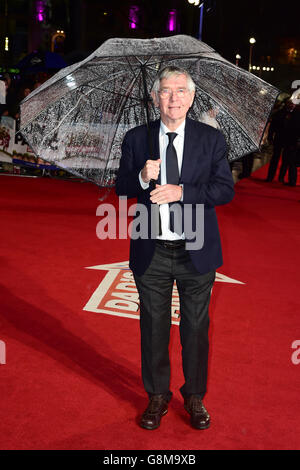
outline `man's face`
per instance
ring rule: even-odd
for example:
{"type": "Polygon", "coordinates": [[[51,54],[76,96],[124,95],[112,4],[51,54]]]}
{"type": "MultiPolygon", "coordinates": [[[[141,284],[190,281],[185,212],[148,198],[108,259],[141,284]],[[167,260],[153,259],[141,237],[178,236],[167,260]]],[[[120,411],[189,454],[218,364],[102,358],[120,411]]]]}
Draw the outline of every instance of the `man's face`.
{"type": "Polygon", "coordinates": [[[160,83],[160,90],[157,97],[155,94],[152,95],[155,105],[159,107],[162,121],[169,128],[176,129],[185,119],[187,113],[193,102],[194,96],[194,92],[189,92],[187,84],[187,77],[183,74],[177,75],[173,74],[168,78],[163,78],[160,83]]]}

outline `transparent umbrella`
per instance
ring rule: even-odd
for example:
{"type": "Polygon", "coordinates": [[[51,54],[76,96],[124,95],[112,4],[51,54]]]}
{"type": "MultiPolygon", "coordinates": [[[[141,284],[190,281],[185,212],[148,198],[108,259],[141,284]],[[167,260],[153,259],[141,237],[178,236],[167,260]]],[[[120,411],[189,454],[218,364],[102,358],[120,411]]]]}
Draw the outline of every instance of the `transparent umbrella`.
{"type": "Polygon", "coordinates": [[[131,128],[158,118],[159,114],[148,95],[158,71],[168,65],[176,65],[188,70],[196,84],[196,93],[193,106],[189,113],[191,118],[205,122],[218,128],[223,132],[229,148],[228,159],[232,161],[259,149],[268,118],[278,94],[277,89],[249,72],[228,62],[206,44],[188,36],[178,35],[165,38],[151,39],[125,39],[117,38],[108,40],[86,59],[63,69],[29,95],[21,104],[21,133],[38,156],[78,176],[104,187],[113,186],[121,154],[121,144],[125,133],[131,128]]]}

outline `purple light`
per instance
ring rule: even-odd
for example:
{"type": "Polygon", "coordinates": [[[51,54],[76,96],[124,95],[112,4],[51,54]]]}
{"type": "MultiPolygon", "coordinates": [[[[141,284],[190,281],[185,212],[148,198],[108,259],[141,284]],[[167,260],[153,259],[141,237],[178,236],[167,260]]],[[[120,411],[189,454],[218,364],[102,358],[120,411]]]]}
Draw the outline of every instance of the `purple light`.
{"type": "Polygon", "coordinates": [[[44,1],[41,0],[36,2],[36,17],[38,22],[43,22],[45,19],[45,6],[44,1]]]}
{"type": "Polygon", "coordinates": [[[172,10],[169,12],[168,23],[168,27],[167,29],[171,32],[176,31],[177,27],[177,12],[176,10],[172,10]]]}
{"type": "Polygon", "coordinates": [[[139,7],[135,6],[131,6],[129,10],[129,28],[132,29],[137,29],[138,27],[138,22],[139,18],[138,17],[139,7]]]}

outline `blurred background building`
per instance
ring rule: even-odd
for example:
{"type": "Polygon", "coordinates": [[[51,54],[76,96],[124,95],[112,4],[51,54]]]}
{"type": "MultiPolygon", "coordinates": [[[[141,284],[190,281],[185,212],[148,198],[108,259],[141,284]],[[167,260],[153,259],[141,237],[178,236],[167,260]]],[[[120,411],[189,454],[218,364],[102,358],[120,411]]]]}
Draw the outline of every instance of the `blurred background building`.
{"type": "Polygon", "coordinates": [[[0,0],[0,74],[9,71],[12,75],[18,73],[20,61],[29,54],[35,52],[41,54],[47,51],[59,54],[67,65],[81,60],[96,49],[107,39],[113,37],[159,37],[176,34],[187,34],[199,38],[199,27],[202,10],[202,40],[214,48],[228,60],[246,69],[251,65],[252,72],[286,92],[290,92],[291,83],[300,78],[300,45],[299,24],[300,2],[290,1],[285,5],[277,4],[272,0],[245,0],[241,1],[229,0],[214,0],[194,1],[195,5],[188,0],[0,0]],[[249,46],[249,37],[255,37],[255,43],[249,46]],[[251,49],[251,64],[248,59],[251,49]]]}

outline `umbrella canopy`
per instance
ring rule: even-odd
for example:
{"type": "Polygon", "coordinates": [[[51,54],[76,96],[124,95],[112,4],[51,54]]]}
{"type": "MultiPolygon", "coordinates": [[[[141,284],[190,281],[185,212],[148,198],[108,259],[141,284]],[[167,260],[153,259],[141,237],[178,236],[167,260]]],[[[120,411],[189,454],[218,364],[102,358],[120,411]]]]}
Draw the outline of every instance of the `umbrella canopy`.
{"type": "Polygon", "coordinates": [[[18,63],[16,67],[27,73],[34,73],[52,70],[56,70],[64,68],[67,65],[63,58],[58,54],[53,52],[45,51],[47,52],[34,51],[26,56],[18,63]]]}
{"type": "Polygon", "coordinates": [[[196,85],[195,100],[189,116],[215,126],[223,132],[229,148],[228,160],[232,161],[258,149],[271,111],[278,93],[274,87],[252,74],[228,62],[206,44],[188,36],[178,35],[159,39],[110,39],[83,61],[64,68],[28,96],[21,104],[21,132],[38,156],[101,186],[113,185],[121,154],[121,144],[126,130],[147,122],[147,117],[152,120],[158,118],[159,114],[147,95],[159,70],[169,65],[184,67],[191,74],[196,85]]]}

